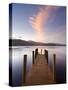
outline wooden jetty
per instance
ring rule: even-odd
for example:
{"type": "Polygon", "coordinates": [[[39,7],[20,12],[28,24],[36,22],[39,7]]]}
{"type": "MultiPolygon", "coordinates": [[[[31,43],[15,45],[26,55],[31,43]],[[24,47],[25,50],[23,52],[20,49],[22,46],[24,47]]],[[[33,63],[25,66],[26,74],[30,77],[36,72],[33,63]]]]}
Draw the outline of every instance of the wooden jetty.
{"type": "MultiPolygon", "coordinates": [[[[47,61],[48,57],[48,51],[46,50],[44,50],[44,54],[41,53],[41,54],[38,53],[38,49],[36,49],[34,53],[34,51],[32,52],[33,62],[31,69],[28,74],[27,76],[26,73],[25,69],[26,71],[25,67],[26,69],[26,66],[24,66],[24,71],[23,69],[24,72],[23,73],[25,73],[25,74],[23,74],[23,83],[22,85],[42,85],[51,84],[55,84],[56,83],[55,78],[55,62],[56,56],[54,53],[53,58],[53,60],[52,71],[48,64],[48,59],[47,61]]],[[[24,58],[24,62],[26,63],[26,58],[24,58]]],[[[24,55],[24,57],[28,57],[26,56],[24,55]]]]}

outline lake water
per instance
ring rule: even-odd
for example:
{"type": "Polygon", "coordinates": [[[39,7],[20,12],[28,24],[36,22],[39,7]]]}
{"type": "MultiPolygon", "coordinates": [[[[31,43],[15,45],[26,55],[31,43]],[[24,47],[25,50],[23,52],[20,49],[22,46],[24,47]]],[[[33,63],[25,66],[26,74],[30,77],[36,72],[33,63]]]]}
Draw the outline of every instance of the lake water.
{"type": "MultiPolygon", "coordinates": [[[[66,46],[19,46],[17,47],[12,47],[12,57],[11,54],[10,55],[9,60],[10,58],[10,63],[12,60],[12,77],[13,75],[12,81],[14,85],[14,86],[21,85],[22,81],[23,69],[23,58],[24,54],[27,54],[27,68],[26,72],[28,75],[30,68],[31,70],[32,62],[32,51],[36,49],[37,47],[39,51],[40,54],[42,48],[42,52],[44,55],[44,49],[48,50],[48,63],[51,69],[52,69],[52,66],[53,54],[56,54],[56,80],[58,84],[61,83],[65,83],[66,81],[66,46]]],[[[9,48],[9,52],[10,54],[11,52],[11,48],[10,50],[9,48]]]]}

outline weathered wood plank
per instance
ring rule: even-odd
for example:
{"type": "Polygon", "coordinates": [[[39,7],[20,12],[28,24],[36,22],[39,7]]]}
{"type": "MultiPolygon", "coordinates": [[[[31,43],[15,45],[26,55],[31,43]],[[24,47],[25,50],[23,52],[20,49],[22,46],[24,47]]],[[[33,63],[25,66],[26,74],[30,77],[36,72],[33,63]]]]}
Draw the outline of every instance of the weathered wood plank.
{"type": "Polygon", "coordinates": [[[47,63],[47,61],[45,57],[46,56],[42,54],[38,54],[33,65],[32,66],[32,67],[29,73],[26,77],[26,85],[36,85],[49,84],[54,84],[55,82],[53,78],[53,74],[50,69],[47,63]]]}

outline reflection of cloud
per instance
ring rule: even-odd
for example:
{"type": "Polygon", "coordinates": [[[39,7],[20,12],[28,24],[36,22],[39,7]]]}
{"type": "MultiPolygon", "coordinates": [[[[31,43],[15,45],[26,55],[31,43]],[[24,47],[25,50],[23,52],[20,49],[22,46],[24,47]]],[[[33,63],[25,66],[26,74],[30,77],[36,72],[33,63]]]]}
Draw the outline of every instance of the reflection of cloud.
{"type": "Polygon", "coordinates": [[[36,14],[33,16],[29,17],[29,21],[31,25],[34,29],[36,32],[36,38],[38,41],[42,41],[44,38],[43,31],[43,27],[44,23],[47,23],[48,18],[51,18],[51,21],[54,19],[49,16],[51,16],[50,13],[58,9],[58,7],[51,6],[47,6],[45,7],[39,8],[39,9],[37,13],[38,14],[36,14]]]}

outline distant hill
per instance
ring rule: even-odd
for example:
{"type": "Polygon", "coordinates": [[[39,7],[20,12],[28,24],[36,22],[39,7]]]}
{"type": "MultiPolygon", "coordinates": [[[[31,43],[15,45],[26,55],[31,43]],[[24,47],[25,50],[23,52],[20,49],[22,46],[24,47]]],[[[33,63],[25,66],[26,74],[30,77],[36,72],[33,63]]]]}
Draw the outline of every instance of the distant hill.
{"type": "Polygon", "coordinates": [[[40,46],[38,45],[43,46],[65,46],[65,44],[53,43],[45,43],[32,41],[31,40],[27,41],[18,39],[9,39],[9,46],[40,46]]]}

